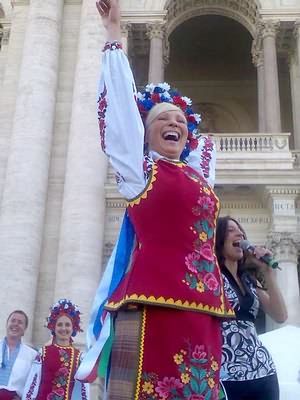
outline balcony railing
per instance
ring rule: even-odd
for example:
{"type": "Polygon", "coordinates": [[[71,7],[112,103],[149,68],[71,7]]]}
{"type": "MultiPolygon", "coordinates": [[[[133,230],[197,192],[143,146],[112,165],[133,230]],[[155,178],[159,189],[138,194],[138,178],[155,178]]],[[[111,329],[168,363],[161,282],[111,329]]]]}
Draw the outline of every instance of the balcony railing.
{"type": "Polygon", "coordinates": [[[246,153],[252,152],[257,153],[268,152],[284,152],[289,151],[289,145],[288,141],[290,133],[283,133],[275,135],[273,134],[255,134],[251,133],[235,134],[226,133],[224,134],[218,134],[214,135],[215,140],[218,152],[248,152],[246,153]]]}
{"type": "Polygon", "coordinates": [[[216,144],[217,152],[217,169],[226,170],[238,169],[243,170],[249,169],[252,170],[291,170],[294,168],[295,158],[289,147],[289,133],[280,133],[276,134],[262,133],[225,133],[223,134],[216,134],[213,136],[216,144]]]}

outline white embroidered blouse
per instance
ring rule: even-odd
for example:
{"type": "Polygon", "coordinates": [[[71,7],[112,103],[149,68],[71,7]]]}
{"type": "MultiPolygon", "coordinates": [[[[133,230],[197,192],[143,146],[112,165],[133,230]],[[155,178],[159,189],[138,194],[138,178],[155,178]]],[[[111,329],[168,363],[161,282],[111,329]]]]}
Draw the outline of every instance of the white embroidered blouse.
{"type": "MultiPolygon", "coordinates": [[[[111,43],[105,45],[102,67],[102,72],[98,90],[98,118],[102,149],[107,154],[116,173],[116,178],[120,193],[127,199],[131,199],[139,195],[145,188],[154,161],[162,156],[153,152],[144,157],[144,126],[136,102],[136,88],[132,72],[126,56],[118,43],[111,43]]],[[[214,186],[216,156],[215,145],[209,136],[201,136],[198,141],[198,147],[187,157],[186,162],[206,179],[210,186],[214,186]]]]}

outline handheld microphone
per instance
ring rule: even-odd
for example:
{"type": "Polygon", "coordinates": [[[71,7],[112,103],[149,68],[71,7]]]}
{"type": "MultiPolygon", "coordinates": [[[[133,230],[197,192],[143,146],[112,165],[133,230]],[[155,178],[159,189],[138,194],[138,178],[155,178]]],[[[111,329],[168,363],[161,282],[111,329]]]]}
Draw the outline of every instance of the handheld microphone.
{"type": "MultiPolygon", "coordinates": [[[[276,260],[275,260],[269,255],[265,255],[259,258],[259,260],[263,262],[273,269],[280,269],[279,264],[276,260]]],[[[247,240],[241,240],[239,243],[239,247],[244,251],[249,251],[253,253],[255,250],[255,246],[254,246],[247,240]]]]}

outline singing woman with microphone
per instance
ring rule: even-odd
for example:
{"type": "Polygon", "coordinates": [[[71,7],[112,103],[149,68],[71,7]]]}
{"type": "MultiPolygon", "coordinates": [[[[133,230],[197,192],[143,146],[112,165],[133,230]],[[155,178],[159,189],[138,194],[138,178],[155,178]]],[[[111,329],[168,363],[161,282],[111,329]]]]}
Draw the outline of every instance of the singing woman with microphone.
{"type": "Polygon", "coordinates": [[[243,250],[239,243],[246,240],[246,235],[240,224],[233,218],[227,216],[218,218],[216,234],[216,253],[223,276],[225,291],[236,314],[236,320],[225,320],[222,324],[223,345],[222,352],[221,378],[227,392],[228,400],[279,400],[279,388],[275,365],[268,351],[262,344],[258,337],[254,323],[258,313],[259,307],[273,319],[277,322],[282,323],[287,319],[287,311],[283,298],[277,285],[274,269],[270,267],[272,263],[261,260],[271,260],[271,252],[263,247],[252,247],[247,251],[243,250]],[[245,270],[244,263],[249,257],[264,277],[266,289],[262,287],[256,279],[245,270]]]}

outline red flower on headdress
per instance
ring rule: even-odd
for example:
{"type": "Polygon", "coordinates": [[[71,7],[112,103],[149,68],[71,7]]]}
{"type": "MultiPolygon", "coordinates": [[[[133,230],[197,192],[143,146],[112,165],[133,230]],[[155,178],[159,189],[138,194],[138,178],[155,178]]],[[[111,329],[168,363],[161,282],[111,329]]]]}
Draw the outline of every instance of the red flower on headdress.
{"type": "Polygon", "coordinates": [[[160,103],[161,101],[159,93],[152,93],[151,96],[151,100],[155,103],[160,103]]]}
{"type": "Polygon", "coordinates": [[[179,96],[174,96],[173,99],[173,104],[178,106],[182,109],[185,110],[187,106],[186,102],[179,96]]]}

